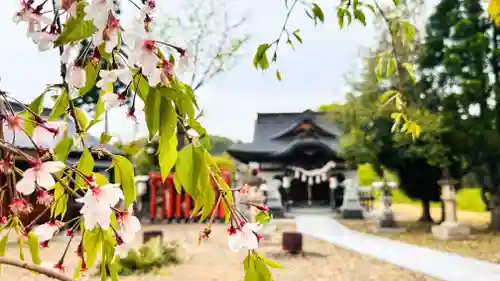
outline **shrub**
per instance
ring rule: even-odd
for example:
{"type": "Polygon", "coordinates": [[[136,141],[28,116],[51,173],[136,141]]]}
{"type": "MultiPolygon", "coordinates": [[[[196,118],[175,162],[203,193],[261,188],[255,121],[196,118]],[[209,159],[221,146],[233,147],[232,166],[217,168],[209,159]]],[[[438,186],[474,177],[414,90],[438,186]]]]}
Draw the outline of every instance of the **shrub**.
{"type": "Polygon", "coordinates": [[[125,258],[120,258],[118,264],[118,274],[123,276],[144,274],[149,273],[156,273],[164,267],[171,264],[176,264],[180,262],[177,253],[178,245],[174,242],[167,244],[162,244],[159,237],[155,237],[150,240],[141,246],[137,251],[131,250],[125,258]]]}

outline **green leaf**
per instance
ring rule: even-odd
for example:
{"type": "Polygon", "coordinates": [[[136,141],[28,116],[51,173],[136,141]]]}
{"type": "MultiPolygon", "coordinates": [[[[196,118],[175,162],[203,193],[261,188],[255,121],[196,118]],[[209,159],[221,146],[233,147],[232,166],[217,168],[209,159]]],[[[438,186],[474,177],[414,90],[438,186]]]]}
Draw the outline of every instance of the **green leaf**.
{"type": "Polygon", "coordinates": [[[396,67],[396,60],[391,56],[390,55],[387,59],[386,73],[386,77],[390,77],[394,74],[396,67]]]}
{"type": "Polygon", "coordinates": [[[131,85],[132,90],[144,101],[146,101],[149,93],[150,87],[147,80],[146,79],[143,75],[136,70],[133,70],[134,75],[133,77],[133,81],[131,85]]]}
{"type": "Polygon", "coordinates": [[[66,194],[65,193],[65,189],[59,182],[54,185],[53,190],[54,188],[54,202],[56,202],[57,203],[51,205],[51,213],[54,217],[61,216],[61,218],[64,218],[67,208],[68,195],[66,194]]]}
{"type": "Polygon", "coordinates": [[[303,41],[299,34],[300,30],[298,29],[296,30],[292,33],[294,37],[295,37],[298,42],[302,44],[303,42],[303,41]]]}
{"type": "Polygon", "coordinates": [[[67,160],[73,146],[73,138],[71,137],[66,137],[60,141],[54,148],[54,156],[55,160],[60,161],[65,161],[67,160]]]}
{"type": "Polygon", "coordinates": [[[264,263],[273,268],[277,268],[284,269],[285,267],[276,261],[273,260],[265,257],[263,255],[259,254],[259,257],[264,263]]]}
{"type": "Polygon", "coordinates": [[[397,6],[400,4],[400,0],[392,0],[396,7],[397,6]]]}
{"type": "Polygon", "coordinates": [[[92,21],[84,20],[85,13],[83,11],[87,1],[80,1],[77,5],[77,13],[75,17],[71,17],[67,20],[65,24],[62,32],[59,37],[55,40],[54,45],[56,47],[70,43],[76,42],[91,36],[96,29],[92,21]]]}
{"type": "Polygon", "coordinates": [[[110,183],[108,179],[105,175],[98,173],[93,173],[94,177],[95,175],[96,183],[97,185],[102,186],[110,183]]]}
{"type": "Polygon", "coordinates": [[[279,71],[278,69],[276,72],[277,79],[280,81],[282,80],[282,77],[280,72],[279,71]]]}
{"type": "Polygon", "coordinates": [[[197,196],[197,189],[200,171],[201,171],[201,165],[202,165],[200,157],[193,145],[194,144],[188,144],[180,151],[177,159],[176,166],[176,175],[178,179],[184,190],[194,198],[198,197],[197,196]]]}
{"type": "Polygon", "coordinates": [[[17,241],[18,239],[19,252],[19,256],[20,260],[25,261],[24,250],[23,251],[24,247],[24,239],[20,236],[19,235],[17,241]]]}
{"type": "Polygon", "coordinates": [[[39,265],[41,264],[41,260],[39,254],[39,243],[38,238],[36,234],[32,232],[29,232],[28,235],[28,245],[30,252],[31,257],[34,264],[39,265]]]}
{"type": "Polygon", "coordinates": [[[356,19],[364,25],[366,26],[366,19],[365,15],[362,10],[357,9],[355,10],[354,11],[354,15],[355,19],[356,19]]]}
{"type": "Polygon", "coordinates": [[[84,87],[79,89],[79,95],[82,96],[90,92],[95,86],[97,78],[97,75],[99,71],[100,67],[100,65],[96,65],[91,61],[90,61],[85,65],[84,69],[86,74],[86,80],[85,85],[84,87]]]}
{"type": "Polygon", "coordinates": [[[362,4],[368,8],[368,9],[372,11],[373,14],[376,14],[376,11],[374,7],[372,7],[374,6],[368,3],[364,3],[362,4]]]}
{"type": "Polygon", "coordinates": [[[48,120],[55,120],[65,113],[69,106],[69,101],[70,99],[68,91],[65,89],[63,89],[61,94],[57,99],[54,106],[51,111],[50,115],[48,116],[48,120]]]}
{"type": "Polygon", "coordinates": [[[172,168],[177,160],[177,147],[178,141],[175,132],[177,121],[177,116],[174,108],[171,101],[165,98],[163,98],[157,102],[161,105],[162,110],[158,113],[159,119],[159,132],[158,143],[159,141],[158,154],[159,152],[158,159],[161,173],[163,181],[169,175],[172,168]]]}
{"type": "MultiPolygon", "coordinates": [[[[148,94],[144,109],[146,122],[148,128],[150,141],[155,135],[158,131],[160,126],[160,115],[163,109],[161,109],[162,101],[162,97],[160,93],[157,93],[155,88],[150,88],[150,94],[148,94]]],[[[175,127],[172,130],[173,133],[175,127]]]]}
{"type": "Polygon", "coordinates": [[[100,118],[105,111],[104,103],[102,100],[101,96],[100,96],[97,103],[95,107],[94,116],[87,128],[87,130],[99,122],[100,122],[100,118]]]}
{"type": "MultiPolygon", "coordinates": [[[[8,242],[8,238],[10,231],[6,233],[5,233],[3,237],[1,238],[0,243],[0,257],[4,257],[5,256],[8,242]]],[[[0,274],[2,270],[2,267],[0,267],[0,274]]]]}
{"type": "Polygon", "coordinates": [[[318,19],[323,23],[324,23],[324,14],[321,8],[315,3],[312,3],[313,7],[312,10],[315,22],[316,24],[318,19]]]}
{"type": "MultiPolygon", "coordinates": [[[[83,174],[87,176],[91,176],[95,165],[94,159],[90,151],[86,148],[84,148],[84,150],[77,164],[77,169],[83,174]]],[[[81,187],[86,187],[86,181],[81,176],[77,176],[76,180],[77,186],[75,189],[79,189],[81,187]]]]}
{"type": "Polygon", "coordinates": [[[342,8],[338,8],[337,10],[337,14],[338,22],[340,29],[342,29],[344,24],[344,20],[346,9],[342,8]]]}
{"type": "Polygon", "coordinates": [[[255,68],[259,68],[262,70],[269,68],[269,61],[267,57],[267,51],[270,47],[270,45],[268,44],[262,44],[258,46],[256,53],[253,59],[253,63],[255,68]]]}
{"type": "Polygon", "coordinates": [[[79,108],[74,108],[75,113],[77,121],[78,124],[80,129],[84,132],[86,131],[89,123],[86,114],[79,108]]]}
{"type": "Polygon", "coordinates": [[[100,136],[100,144],[106,144],[111,140],[112,136],[105,132],[102,132],[100,136]]]}
{"type": "Polygon", "coordinates": [[[84,232],[83,239],[83,249],[85,254],[86,262],[87,267],[90,268],[94,263],[98,253],[102,245],[102,240],[101,229],[100,227],[96,227],[92,230],[87,230],[84,232]]]}
{"type": "Polygon", "coordinates": [[[405,69],[410,77],[413,83],[416,83],[416,77],[413,64],[408,63],[404,63],[402,64],[405,69]]]}
{"type": "MultiPolygon", "coordinates": [[[[28,105],[28,108],[35,113],[39,115],[43,112],[44,107],[43,106],[45,94],[45,92],[40,95],[28,105]]],[[[29,136],[32,136],[34,128],[36,123],[31,112],[28,111],[30,110],[26,110],[24,114],[24,119],[29,121],[25,122],[24,123],[24,128],[26,132],[29,136]]]]}
{"type": "Polygon", "coordinates": [[[259,223],[264,225],[269,223],[272,219],[272,214],[268,213],[270,212],[265,212],[262,211],[258,212],[255,218],[255,221],[259,223]]]}
{"type": "Polygon", "coordinates": [[[115,181],[121,183],[125,199],[125,210],[129,207],[132,202],[136,200],[136,187],[134,177],[134,169],[132,164],[126,157],[119,155],[115,155],[113,158],[113,165],[114,169],[115,181]]]}

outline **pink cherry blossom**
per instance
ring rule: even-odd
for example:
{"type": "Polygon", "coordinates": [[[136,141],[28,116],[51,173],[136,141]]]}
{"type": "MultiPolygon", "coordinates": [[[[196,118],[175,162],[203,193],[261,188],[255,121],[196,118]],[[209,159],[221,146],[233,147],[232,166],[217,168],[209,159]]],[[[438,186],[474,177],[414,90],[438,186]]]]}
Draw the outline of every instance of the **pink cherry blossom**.
{"type": "Polygon", "coordinates": [[[129,61],[130,63],[139,65],[142,69],[142,73],[147,76],[152,75],[156,68],[158,61],[157,53],[158,47],[155,41],[148,38],[136,41],[132,52],[129,57],[129,61]]]}
{"type": "Polygon", "coordinates": [[[45,148],[52,148],[60,142],[64,137],[67,126],[67,123],[63,121],[45,121],[45,122],[38,124],[35,128],[33,132],[33,141],[39,146],[45,148]]]}
{"type": "Polygon", "coordinates": [[[117,205],[120,200],[124,198],[123,193],[118,184],[109,184],[102,186],[95,186],[90,188],[82,198],[75,199],[79,202],[84,204],[79,212],[83,215],[85,227],[86,229],[91,230],[97,225],[104,229],[108,229],[110,224],[110,218],[112,211],[111,207],[117,205]]]}
{"type": "Polygon", "coordinates": [[[54,33],[42,31],[34,31],[29,34],[35,44],[37,44],[38,48],[40,52],[46,51],[52,48],[53,46],[54,41],[58,38],[58,35],[54,33]]]}
{"type": "Polygon", "coordinates": [[[169,61],[165,60],[164,59],[160,68],[155,68],[153,72],[149,78],[149,85],[153,87],[157,86],[160,82],[163,86],[167,86],[170,84],[170,80],[173,76],[173,65],[169,61]]]}
{"type": "Polygon", "coordinates": [[[99,73],[100,79],[96,84],[97,87],[103,89],[107,89],[108,85],[111,84],[115,83],[118,78],[121,82],[122,82],[127,85],[131,83],[132,79],[133,79],[131,71],[127,68],[120,68],[122,69],[106,70],[101,70],[99,73]]]}
{"type": "Polygon", "coordinates": [[[37,204],[48,206],[53,202],[53,195],[52,195],[45,190],[40,188],[37,191],[37,196],[36,200],[37,204]]]}
{"type": "Polygon", "coordinates": [[[4,124],[11,130],[15,132],[18,132],[23,130],[24,119],[21,116],[17,115],[7,115],[4,120],[4,124]]]}
{"type": "Polygon", "coordinates": [[[244,223],[242,227],[237,228],[230,226],[228,230],[228,245],[230,249],[236,252],[240,251],[240,250],[245,248],[249,250],[257,249],[259,241],[261,237],[258,233],[261,229],[261,225],[253,223],[244,223]]]}
{"type": "Polygon", "coordinates": [[[85,16],[85,20],[92,20],[94,24],[98,30],[103,30],[107,23],[109,15],[113,8],[113,0],[91,0],[89,4],[84,8],[85,16]]]}
{"type": "Polygon", "coordinates": [[[17,214],[27,214],[31,213],[33,209],[32,205],[28,203],[25,199],[14,199],[9,205],[10,210],[14,213],[17,214]]]}
{"type": "Polygon", "coordinates": [[[106,92],[102,94],[101,98],[103,102],[105,109],[106,110],[107,110],[123,105],[126,101],[126,96],[118,93],[108,92],[106,92]]]}
{"type": "Polygon", "coordinates": [[[74,17],[76,16],[78,0],[58,0],[56,3],[56,7],[60,9],[62,9],[68,12],[68,16],[70,17],[74,17]]]}
{"type": "Polygon", "coordinates": [[[18,12],[15,13],[13,17],[13,22],[17,24],[21,22],[26,22],[28,25],[28,34],[41,30],[41,24],[51,24],[52,20],[48,17],[41,14],[41,10],[37,7],[35,8],[31,7],[32,3],[23,0],[21,2],[21,6],[18,12]]]}
{"type": "Polygon", "coordinates": [[[54,221],[52,220],[47,223],[37,226],[33,231],[33,232],[38,238],[39,242],[46,246],[47,246],[47,242],[48,242],[52,239],[55,234],[59,229],[59,228],[58,224],[54,221]]]}
{"type": "Polygon", "coordinates": [[[180,57],[176,64],[176,70],[178,74],[182,74],[189,71],[190,70],[192,66],[192,62],[191,59],[188,54],[188,50],[186,49],[181,49],[180,52],[180,57]]]}
{"type": "Polygon", "coordinates": [[[30,163],[32,167],[26,170],[23,175],[23,178],[17,182],[16,186],[16,190],[24,195],[28,195],[33,193],[37,186],[47,189],[55,185],[55,181],[52,174],[64,169],[65,165],[64,163],[59,161],[55,161],[41,162],[41,160],[37,159],[30,163]]]}
{"type": "Polygon", "coordinates": [[[111,16],[108,21],[105,27],[102,31],[100,30],[94,34],[94,45],[98,46],[104,43],[105,45],[105,51],[110,54],[114,48],[118,45],[119,41],[119,33],[121,28],[119,19],[115,18],[116,17],[111,16]]]}
{"type": "Polygon", "coordinates": [[[121,213],[118,218],[118,221],[120,225],[120,229],[119,233],[121,237],[125,243],[129,243],[132,242],[135,237],[136,233],[138,233],[141,229],[141,225],[139,219],[135,216],[133,214],[133,205],[131,204],[126,212],[121,213]]]}
{"type": "Polygon", "coordinates": [[[66,82],[68,83],[70,87],[78,89],[84,87],[86,83],[86,73],[84,69],[80,66],[75,64],[73,64],[69,66],[66,78],[66,82]]]}

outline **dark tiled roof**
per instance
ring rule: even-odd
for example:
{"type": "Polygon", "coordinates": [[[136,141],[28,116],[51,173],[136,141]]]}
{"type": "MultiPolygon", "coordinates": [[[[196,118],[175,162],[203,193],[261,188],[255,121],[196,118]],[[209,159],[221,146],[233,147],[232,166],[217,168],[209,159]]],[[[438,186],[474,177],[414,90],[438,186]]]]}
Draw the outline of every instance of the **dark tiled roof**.
{"type": "Polygon", "coordinates": [[[305,112],[295,113],[259,113],[256,120],[255,125],[253,141],[249,143],[233,144],[227,152],[237,158],[241,155],[258,154],[271,158],[280,154],[288,152],[297,147],[312,145],[317,145],[322,146],[333,152],[338,152],[339,150],[337,137],[343,134],[323,113],[306,110],[305,112]],[[324,133],[316,138],[302,138],[295,136],[289,136],[287,133],[294,130],[296,126],[300,125],[305,120],[309,120],[324,133]]]}
{"type": "MultiPolygon", "coordinates": [[[[20,148],[27,149],[34,149],[33,145],[29,138],[23,133],[15,134],[15,145],[20,148]]],[[[87,140],[86,139],[88,146],[92,147],[99,146],[100,142],[99,138],[96,137],[89,134],[87,140]]],[[[68,133],[71,137],[76,135],[76,130],[73,122],[68,122],[68,133]]],[[[12,108],[15,112],[20,112],[24,110],[24,106],[17,103],[11,102],[10,104],[12,108]]],[[[103,147],[110,152],[114,154],[121,154],[122,152],[113,146],[109,145],[104,145],[103,147]]],[[[4,130],[4,136],[6,140],[11,141],[13,137],[12,130],[4,130]]],[[[50,108],[44,108],[41,116],[46,116],[50,114],[51,110],[50,108]]],[[[83,152],[83,148],[79,148],[75,147],[72,152],[83,152]]]]}

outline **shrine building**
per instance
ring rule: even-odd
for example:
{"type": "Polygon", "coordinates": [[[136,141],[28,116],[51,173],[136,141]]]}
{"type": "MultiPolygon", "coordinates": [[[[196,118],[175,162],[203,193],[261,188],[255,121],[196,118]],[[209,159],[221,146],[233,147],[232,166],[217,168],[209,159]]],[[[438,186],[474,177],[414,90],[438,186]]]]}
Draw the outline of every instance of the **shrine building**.
{"type": "Polygon", "coordinates": [[[343,134],[324,113],[307,110],[300,113],[258,113],[255,124],[253,140],[251,143],[245,143],[235,144],[229,148],[228,153],[237,160],[245,164],[259,163],[260,176],[268,182],[278,175],[282,178],[282,186],[286,193],[287,201],[291,207],[308,207],[318,206],[338,208],[342,204],[344,190],[342,183],[345,179],[352,179],[357,185],[357,173],[356,169],[346,164],[344,160],[339,155],[339,137],[343,134]]]}

